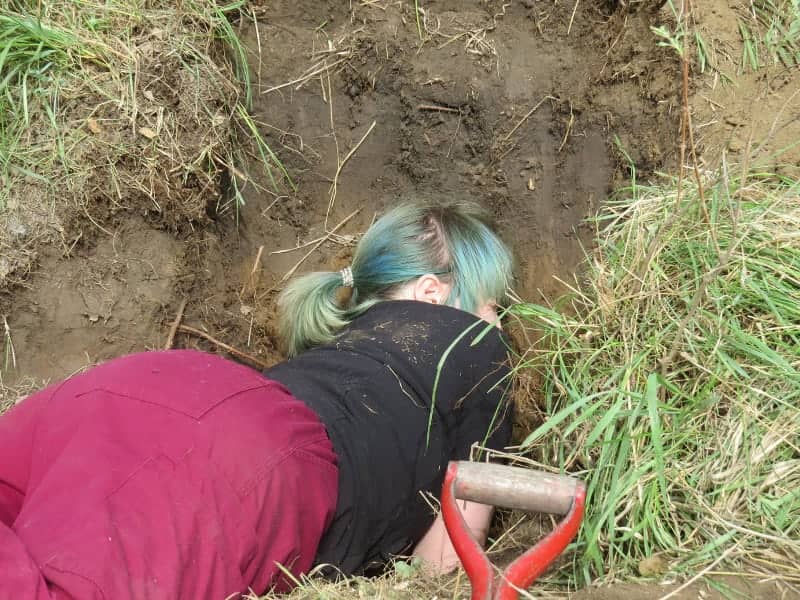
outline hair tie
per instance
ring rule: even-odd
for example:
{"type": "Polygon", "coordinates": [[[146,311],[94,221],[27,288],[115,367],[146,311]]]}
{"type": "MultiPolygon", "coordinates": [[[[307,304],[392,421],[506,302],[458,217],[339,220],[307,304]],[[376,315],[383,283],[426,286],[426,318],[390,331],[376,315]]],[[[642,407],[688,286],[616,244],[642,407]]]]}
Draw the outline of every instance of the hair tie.
{"type": "Polygon", "coordinates": [[[342,286],[351,288],[354,287],[354,280],[352,270],[350,266],[344,268],[339,272],[342,280],[342,286]]]}

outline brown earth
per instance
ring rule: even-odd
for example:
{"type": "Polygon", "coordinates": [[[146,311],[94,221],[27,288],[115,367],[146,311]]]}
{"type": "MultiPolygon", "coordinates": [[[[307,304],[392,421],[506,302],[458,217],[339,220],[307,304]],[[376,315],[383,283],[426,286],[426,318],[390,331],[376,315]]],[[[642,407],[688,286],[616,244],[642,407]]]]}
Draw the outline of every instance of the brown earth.
{"type": "MultiPolygon", "coordinates": [[[[280,156],[298,187],[295,194],[283,180],[277,195],[255,161],[238,169],[251,175],[242,187],[245,202],[235,218],[210,212],[209,221],[164,217],[154,220],[132,210],[93,211],[94,224],[83,219],[80,244],[70,249],[68,241],[40,251],[35,270],[22,285],[2,296],[15,347],[19,373],[43,379],[62,377],[83,366],[130,351],[159,347],[182,299],[189,301],[183,321],[266,362],[277,359],[271,301],[283,278],[313,246],[301,246],[323,236],[329,236],[297,269],[338,268],[347,263],[353,242],[380,211],[404,198],[469,198],[490,208],[519,259],[518,293],[529,300],[550,301],[565,288],[555,277],[570,280],[592,238],[593,226],[584,222],[625,174],[615,136],[645,174],[671,161],[677,127],[677,62],[653,43],[645,16],[615,17],[592,4],[572,15],[566,7],[532,3],[438,1],[425,3],[423,44],[419,39],[412,5],[368,3],[353,8],[337,2],[275,2],[241,33],[250,51],[257,88],[255,115],[270,147],[280,156]],[[334,233],[333,226],[355,211],[359,211],[334,233]]],[[[178,345],[212,346],[179,332],[178,345]]],[[[168,71],[160,71],[159,86],[169,90],[168,71]]]]}
{"type": "Polygon", "coordinates": [[[773,62],[768,56],[761,55],[766,67],[754,71],[742,65],[741,35],[738,24],[741,20],[753,29],[752,16],[745,5],[725,0],[706,0],[697,4],[696,16],[700,33],[707,42],[709,49],[709,67],[704,76],[695,78],[692,103],[696,140],[705,163],[711,165],[718,164],[722,158],[735,162],[749,162],[770,172],[798,178],[800,172],[800,69],[773,62]]]}
{"type": "MultiPolygon", "coordinates": [[[[641,178],[676,165],[680,88],[679,64],[669,50],[657,46],[648,26],[664,17],[645,12],[612,12],[605,2],[574,3],[431,0],[424,2],[421,43],[412,3],[280,0],[257,12],[257,24],[242,27],[257,85],[254,115],[270,148],[280,156],[297,187],[296,192],[280,177],[276,193],[254,159],[237,167],[245,205],[219,214],[207,203],[207,217],[153,219],[140,210],[97,211],[92,222],[80,219],[80,241],[38,247],[34,271],[0,293],[0,314],[6,317],[14,344],[16,368],[4,372],[3,384],[60,379],[92,363],[128,352],[161,347],[181,302],[188,302],[182,321],[266,363],[278,360],[271,302],[287,274],[313,269],[336,269],[348,263],[353,243],[379,212],[405,198],[469,198],[491,209],[519,260],[517,293],[527,300],[552,302],[573,277],[593,237],[593,226],[584,221],[629,173],[620,147],[632,157],[641,178]]],[[[710,73],[696,79],[693,102],[699,141],[709,152],[741,152],[743,131],[780,146],[798,115],[792,97],[800,79],[794,74],[751,75],[754,87],[725,88],[710,73]],[[767,111],[750,120],[751,88],[771,111],[780,112],[781,127],[773,127],[767,111]]],[[[669,588],[639,587],[583,591],[574,598],[656,598],[669,588]]],[[[714,31],[736,32],[727,4],[715,0],[697,14],[714,31]]],[[[175,346],[220,349],[199,337],[179,331],[175,346]]],[[[787,599],[770,586],[745,597],[787,599]]],[[[696,587],[676,598],[716,598],[696,587]]],[[[157,74],[165,91],[171,88],[169,69],[157,74]]],[[[14,243],[14,223],[6,218],[6,243],[14,243]]]]}
{"type": "Polygon", "coordinates": [[[731,598],[754,600],[788,600],[800,598],[799,594],[780,583],[770,581],[766,576],[762,580],[733,576],[711,576],[706,580],[686,586],[673,583],[659,584],[644,584],[634,583],[595,588],[589,588],[568,596],[572,600],[660,600],[667,597],[677,600],[727,600],[731,598]]]}

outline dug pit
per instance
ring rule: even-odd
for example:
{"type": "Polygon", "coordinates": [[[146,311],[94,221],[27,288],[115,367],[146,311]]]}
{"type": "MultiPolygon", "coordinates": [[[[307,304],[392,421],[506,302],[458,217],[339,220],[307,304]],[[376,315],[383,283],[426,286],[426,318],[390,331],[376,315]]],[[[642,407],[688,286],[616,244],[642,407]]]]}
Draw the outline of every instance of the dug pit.
{"type": "MultiPolygon", "coordinates": [[[[438,0],[425,2],[417,14],[412,3],[371,2],[351,3],[296,0],[272,2],[256,10],[256,23],[240,24],[254,79],[254,124],[266,143],[260,152],[274,152],[284,165],[296,190],[276,167],[268,175],[259,164],[257,147],[232,171],[226,197],[209,206],[208,219],[152,219],[133,209],[86,221],[78,247],[40,249],[36,268],[23,284],[2,295],[18,364],[5,381],[20,373],[39,379],[60,378],[88,364],[126,352],[161,347],[181,302],[187,302],[181,321],[266,363],[277,359],[272,300],[289,274],[306,270],[339,268],[349,261],[355,239],[381,211],[404,199],[468,199],[489,208],[519,261],[516,291],[523,299],[551,302],[573,277],[592,240],[595,226],[586,220],[628,174],[626,154],[645,173],[673,161],[678,118],[678,64],[673,55],[656,45],[648,26],[653,15],[615,12],[598,3],[574,12],[572,3],[438,0]],[[230,200],[238,189],[245,203],[236,210],[230,200]],[[165,230],[164,223],[182,221],[183,225],[165,230]]],[[[180,330],[174,345],[219,350],[219,346],[180,330]]],[[[168,88],[170,72],[159,74],[168,88]]]]}

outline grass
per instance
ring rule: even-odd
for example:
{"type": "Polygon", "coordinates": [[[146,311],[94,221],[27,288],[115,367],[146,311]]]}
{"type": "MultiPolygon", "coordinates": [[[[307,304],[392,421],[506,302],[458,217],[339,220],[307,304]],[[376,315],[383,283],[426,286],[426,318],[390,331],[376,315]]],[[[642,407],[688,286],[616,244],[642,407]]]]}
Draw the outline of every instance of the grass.
{"type": "Polygon", "coordinates": [[[2,381],[2,375],[3,371],[7,371],[16,368],[16,355],[13,340],[7,318],[3,315],[3,358],[2,367],[0,367],[0,381],[2,381]]]}
{"type": "Polygon", "coordinates": [[[0,370],[0,415],[11,407],[16,403],[34,392],[38,389],[44,388],[44,382],[39,381],[35,381],[31,378],[26,377],[20,378],[16,384],[10,387],[5,384],[2,377],[2,373],[0,370]]]}
{"type": "MultiPolygon", "coordinates": [[[[16,1],[9,3],[0,18],[0,218],[13,211],[30,229],[30,239],[62,238],[67,248],[81,232],[63,232],[63,223],[76,211],[88,217],[98,231],[109,232],[113,225],[104,225],[105,216],[119,210],[149,211],[171,228],[207,219],[207,206],[217,204],[217,215],[234,206],[237,217],[244,185],[277,188],[295,187],[277,153],[271,149],[249,111],[253,90],[246,52],[234,23],[246,18],[247,0],[185,0],[178,5],[166,0],[144,3],[133,0],[71,0],[67,2],[16,1]],[[263,186],[242,168],[246,153],[255,156],[269,177],[263,186]]],[[[2,272],[0,286],[21,279],[35,256],[35,249],[22,254],[10,244],[0,244],[0,261],[11,265],[11,273],[2,272]]]]}
{"type": "Polygon", "coordinates": [[[698,73],[704,73],[709,69],[718,69],[712,58],[708,43],[693,22],[689,23],[689,19],[684,18],[673,0],[667,0],[666,5],[671,15],[672,25],[664,24],[650,27],[651,32],[656,36],[658,46],[672,49],[680,59],[685,53],[693,55],[698,73]]]}
{"type": "MultiPolygon", "coordinates": [[[[267,600],[283,598],[287,600],[343,600],[366,599],[399,600],[416,600],[420,598],[440,598],[465,597],[468,588],[466,578],[462,576],[459,581],[449,577],[443,577],[437,580],[426,579],[414,574],[402,575],[402,570],[376,578],[352,577],[334,582],[312,576],[294,580],[297,585],[289,595],[268,594],[260,598],[267,600]],[[454,596],[454,589],[459,589],[463,596],[454,596]]],[[[245,598],[248,600],[258,600],[259,596],[253,594],[245,598]]]]}
{"type": "Polygon", "coordinates": [[[423,35],[421,23],[420,9],[419,0],[414,0],[414,8],[416,24],[419,39],[423,41],[423,35]]]}
{"type": "MultiPolygon", "coordinates": [[[[800,65],[800,0],[754,0],[741,9],[744,13],[738,18],[738,28],[742,43],[740,65],[741,70],[756,71],[767,66],[776,65],[791,68],[800,65]]],[[[651,27],[659,46],[672,48],[680,58],[687,51],[691,53],[694,66],[700,74],[709,70],[718,72],[726,83],[733,81],[721,70],[717,61],[717,53],[701,32],[692,18],[686,18],[680,10],[681,4],[672,0],[667,0],[665,5],[671,18],[666,23],[651,27]]]]}
{"type": "Polygon", "coordinates": [[[583,285],[577,286],[566,311],[529,304],[514,308],[520,319],[543,333],[545,350],[532,351],[519,368],[538,371],[544,381],[541,424],[525,438],[523,446],[543,462],[583,476],[589,483],[587,516],[569,570],[570,579],[580,583],[633,575],[640,560],[659,554],[677,571],[696,572],[724,553],[732,566],[755,568],[768,564],[796,575],[800,551],[800,317],[800,183],[760,172],[734,176],[725,169],[706,176],[703,204],[696,183],[666,178],[655,186],[633,186],[617,196],[598,220],[605,227],[583,285]]]}
{"type": "MultiPolygon", "coordinates": [[[[285,569],[282,570],[296,586],[289,594],[268,593],[263,596],[251,593],[246,600],[320,600],[351,600],[357,599],[394,600],[417,600],[421,598],[465,599],[470,597],[471,586],[468,578],[462,570],[446,575],[436,576],[422,572],[417,563],[398,560],[382,576],[372,577],[353,576],[340,578],[334,581],[317,576],[313,571],[297,579],[285,569]]],[[[527,550],[529,546],[520,547],[520,541],[506,538],[521,537],[525,545],[542,534],[539,525],[528,530],[519,526],[519,514],[513,520],[498,539],[494,539],[487,554],[494,562],[509,561],[527,550]]],[[[563,599],[568,596],[564,589],[550,582],[541,582],[537,584],[535,597],[541,599],[563,599]]],[[[534,597],[523,592],[520,599],[534,597]]]]}
{"type": "MultiPolygon", "coordinates": [[[[44,24],[33,15],[9,13],[0,15],[0,173],[6,183],[4,194],[0,195],[0,209],[6,208],[10,177],[15,172],[30,177],[38,177],[32,167],[25,159],[24,142],[25,130],[30,127],[33,119],[32,113],[57,103],[58,86],[52,84],[60,73],[68,70],[83,59],[96,60],[97,56],[71,32],[57,26],[44,24]]],[[[47,111],[48,118],[53,111],[47,111]]],[[[52,124],[52,119],[45,119],[52,124]]]]}
{"type": "Polygon", "coordinates": [[[0,415],[12,406],[19,400],[32,392],[39,387],[36,382],[29,378],[21,377],[17,384],[12,387],[8,387],[3,376],[17,368],[17,359],[11,329],[5,316],[1,316],[2,324],[0,338],[1,339],[0,346],[2,349],[2,358],[0,361],[0,415]]]}
{"type": "Polygon", "coordinates": [[[15,399],[16,394],[9,390],[7,390],[3,385],[1,380],[0,383],[0,415],[14,405],[15,399]]]}
{"type": "Polygon", "coordinates": [[[769,65],[781,65],[790,68],[800,65],[800,0],[753,0],[749,5],[747,16],[740,19],[739,28],[743,44],[741,67],[754,71],[769,65]]]}

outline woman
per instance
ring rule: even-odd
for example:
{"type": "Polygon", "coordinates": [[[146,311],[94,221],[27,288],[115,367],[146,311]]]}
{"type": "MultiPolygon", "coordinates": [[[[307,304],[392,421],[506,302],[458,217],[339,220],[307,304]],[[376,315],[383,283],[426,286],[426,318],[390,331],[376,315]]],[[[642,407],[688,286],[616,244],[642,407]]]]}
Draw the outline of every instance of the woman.
{"type": "MultiPolygon", "coordinates": [[[[507,375],[505,344],[496,324],[495,302],[504,296],[511,270],[510,254],[474,207],[409,205],[393,210],[375,223],[358,244],[351,267],[336,273],[311,273],[291,283],[279,300],[284,338],[291,358],[261,374],[218,357],[194,351],[149,352],[115,359],[31,396],[0,418],[0,598],[57,599],[115,598],[221,599],[241,592],[288,588],[282,569],[297,575],[316,563],[333,565],[345,573],[361,572],[415,546],[415,553],[441,569],[456,564],[444,530],[427,502],[438,495],[447,461],[466,457],[475,441],[495,448],[507,444],[511,422],[503,401],[507,375]],[[339,300],[343,286],[351,291],[349,299],[339,300]]],[[[464,510],[477,535],[485,535],[492,508],[474,504],[464,510]]]]}

